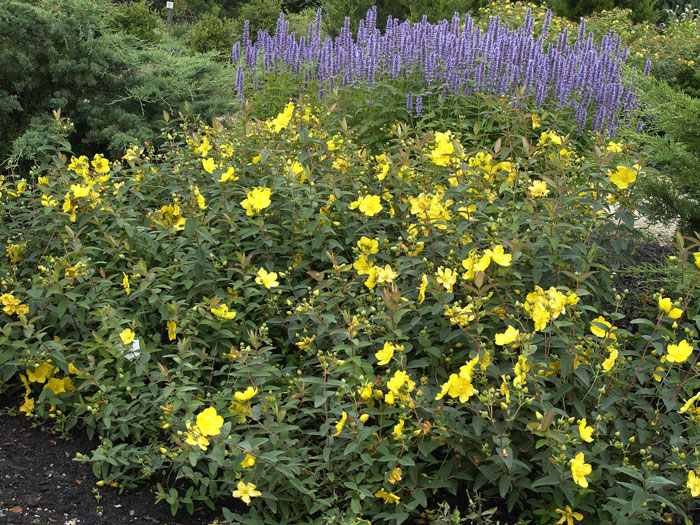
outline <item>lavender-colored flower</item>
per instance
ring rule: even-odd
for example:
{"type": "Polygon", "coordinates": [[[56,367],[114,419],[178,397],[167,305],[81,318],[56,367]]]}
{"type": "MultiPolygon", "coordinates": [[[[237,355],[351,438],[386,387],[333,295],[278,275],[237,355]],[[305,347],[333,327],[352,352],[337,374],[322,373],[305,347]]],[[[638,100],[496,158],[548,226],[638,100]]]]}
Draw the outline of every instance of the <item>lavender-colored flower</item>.
{"type": "MultiPolygon", "coordinates": [[[[255,43],[250,42],[248,22],[244,26],[243,40],[232,48],[232,60],[244,59],[244,71],[252,73],[253,82],[261,67],[268,74],[284,71],[299,73],[307,84],[313,80],[317,82],[320,96],[337,86],[363,84],[372,91],[376,82],[389,79],[420,80],[423,94],[440,89],[440,97],[475,93],[512,94],[525,87],[525,97],[519,97],[517,104],[524,104],[528,97],[537,107],[549,100],[561,107],[569,105],[574,110],[581,132],[590,125],[594,130],[606,130],[612,134],[621,122],[629,122],[637,105],[637,95],[621,68],[627,57],[627,48],[621,49],[620,37],[611,31],[597,46],[590,32],[586,33],[585,20],[581,20],[577,41],[570,45],[566,30],[558,35],[554,44],[547,39],[552,13],[547,12],[541,35],[536,40],[533,35],[534,21],[529,11],[521,28],[511,28],[493,16],[484,32],[469,15],[465,16],[463,29],[459,29],[461,20],[458,14],[432,25],[425,16],[419,23],[402,22],[390,17],[383,32],[376,27],[377,9],[371,8],[353,38],[348,18],[337,38],[321,40],[321,11],[318,10],[306,36],[299,38],[289,31],[289,24],[281,14],[274,37],[263,30],[259,32],[255,43]]],[[[422,113],[422,98],[408,93],[406,107],[422,113]]]]}
{"type": "Polygon", "coordinates": [[[416,97],[415,111],[418,116],[422,115],[423,106],[422,95],[421,97],[420,95],[416,97]]]}
{"type": "Polygon", "coordinates": [[[407,94],[407,98],[406,107],[409,112],[409,113],[413,111],[413,94],[410,90],[407,94]]]}

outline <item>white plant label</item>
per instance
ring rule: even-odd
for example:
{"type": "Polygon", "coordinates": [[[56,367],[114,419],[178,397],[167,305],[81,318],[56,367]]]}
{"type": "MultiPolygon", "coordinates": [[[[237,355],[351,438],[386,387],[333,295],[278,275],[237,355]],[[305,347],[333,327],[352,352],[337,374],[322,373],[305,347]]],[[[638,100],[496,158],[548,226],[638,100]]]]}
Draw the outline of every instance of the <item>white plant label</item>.
{"type": "Polygon", "coordinates": [[[134,339],[130,351],[127,352],[124,357],[127,359],[132,360],[136,358],[140,355],[140,344],[138,339],[134,339]]]}

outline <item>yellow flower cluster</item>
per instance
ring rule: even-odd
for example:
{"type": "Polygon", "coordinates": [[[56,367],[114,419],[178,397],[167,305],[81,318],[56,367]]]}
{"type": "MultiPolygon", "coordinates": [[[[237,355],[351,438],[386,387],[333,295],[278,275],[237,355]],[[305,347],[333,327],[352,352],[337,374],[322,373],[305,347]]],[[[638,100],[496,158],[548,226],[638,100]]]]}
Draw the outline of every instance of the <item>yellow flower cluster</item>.
{"type": "Polygon", "coordinates": [[[179,204],[176,202],[163,206],[152,215],[152,220],[163,228],[165,229],[174,228],[175,231],[180,231],[184,230],[186,222],[186,218],[182,216],[179,204]]]}
{"type": "Polygon", "coordinates": [[[572,306],[577,304],[580,299],[576,293],[570,291],[565,295],[554,287],[550,287],[547,291],[543,290],[540,286],[536,285],[535,291],[527,294],[525,303],[522,305],[529,317],[534,321],[535,331],[541,331],[545,329],[550,321],[558,318],[560,315],[565,314],[567,306],[572,306]]]}
{"type": "Polygon", "coordinates": [[[25,304],[21,303],[20,299],[16,298],[13,293],[5,293],[0,295],[0,303],[4,312],[9,316],[16,315],[25,315],[29,313],[29,307],[25,304]]]}
{"type": "Polygon", "coordinates": [[[187,433],[185,442],[189,445],[193,446],[197,446],[202,450],[206,450],[210,443],[206,436],[210,437],[219,435],[220,429],[224,422],[222,417],[219,415],[214,407],[209,407],[201,412],[197,415],[195,424],[192,424],[191,419],[186,422],[187,433]]]}
{"type": "MultiPolygon", "coordinates": [[[[73,392],[75,388],[70,377],[66,376],[62,378],[54,376],[60,370],[49,361],[42,362],[44,363],[37,364],[32,368],[27,368],[26,375],[20,374],[20,378],[25,388],[24,403],[20,406],[19,410],[30,417],[33,412],[35,405],[35,400],[31,396],[32,392],[31,387],[32,383],[44,384],[43,390],[50,390],[56,395],[68,392],[73,392]]],[[[69,374],[78,374],[79,370],[75,367],[73,363],[69,363],[68,368],[69,374]]]]}
{"type": "Polygon", "coordinates": [[[241,202],[241,206],[246,210],[246,215],[253,216],[270,206],[271,202],[271,189],[264,187],[257,187],[247,193],[246,199],[241,202]]]}
{"type": "Polygon", "coordinates": [[[452,399],[458,399],[460,403],[465,403],[477,392],[472,383],[472,376],[474,368],[479,362],[479,356],[473,358],[460,368],[459,374],[450,374],[448,381],[441,386],[441,392],[434,398],[438,400],[442,399],[445,395],[449,395],[452,399]]]}

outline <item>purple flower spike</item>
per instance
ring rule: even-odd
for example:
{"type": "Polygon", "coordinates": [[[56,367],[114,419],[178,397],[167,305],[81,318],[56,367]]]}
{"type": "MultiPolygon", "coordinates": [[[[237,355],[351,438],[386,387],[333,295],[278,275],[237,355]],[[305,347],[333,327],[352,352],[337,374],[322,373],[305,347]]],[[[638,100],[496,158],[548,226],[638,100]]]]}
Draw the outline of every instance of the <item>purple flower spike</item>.
{"type": "MultiPolygon", "coordinates": [[[[337,37],[321,39],[321,9],[317,13],[306,35],[299,37],[289,31],[289,23],[281,14],[274,36],[259,30],[255,44],[251,42],[249,23],[245,23],[242,41],[233,46],[231,58],[235,64],[242,58],[243,68],[237,76],[236,91],[241,97],[243,72],[253,74],[252,79],[261,73],[272,74],[287,72],[298,74],[305,85],[316,82],[320,96],[336,87],[358,85],[374,92],[384,81],[395,80],[414,86],[417,79],[424,95],[435,91],[442,98],[483,93],[512,96],[524,86],[526,92],[513,103],[526,106],[528,101],[538,107],[546,103],[572,108],[581,133],[588,128],[613,134],[620,124],[628,125],[638,107],[636,91],[622,70],[629,50],[621,45],[620,37],[612,31],[597,45],[582,18],[576,41],[569,45],[567,30],[548,39],[552,13],[548,10],[538,39],[534,37],[534,19],[529,11],[521,28],[511,28],[497,17],[492,17],[485,31],[467,14],[460,30],[461,20],[458,14],[432,25],[425,16],[417,23],[388,18],[384,32],[376,27],[377,10],[374,6],[360,22],[357,33],[353,35],[348,18],[337,37]]],[[[406,108],[421,115],[423,98],[409,92],[406,99],[406,108]]],[[[644,71],[649,74],[649,60],[644,71]]],[[[384,95],[377,93],[367,98],[384,95]]]]}

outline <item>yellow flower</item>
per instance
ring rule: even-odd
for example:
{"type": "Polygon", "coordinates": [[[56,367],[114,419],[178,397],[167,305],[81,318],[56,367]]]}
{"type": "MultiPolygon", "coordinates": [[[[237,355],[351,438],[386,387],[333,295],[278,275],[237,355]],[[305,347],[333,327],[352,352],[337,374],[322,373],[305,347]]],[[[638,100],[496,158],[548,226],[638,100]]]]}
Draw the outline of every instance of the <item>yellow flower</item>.
{"type": "Polygon", "coordinates": [[[344,426],[347,419],[347,414],[344,410],[342,413],[341,419],[335,424],[336,431],[333,435],[334,437],[339,435],[341,432],[344,426]]]}
{"type": "Polygon", "coordinates": [[[42,194],[41,205],[47,207],[55,207],[58,203],[58,201],[50,196],[46,195],[47,194],[42,194]]]}
{"type": "Polygon", "coordinates": [[[383,489],[382,489],[375,493],[375,497],[383,499],[385,503],[392,503],[397,505],[400,501],[400,497],[395,495],[392,493],[388,493],[383,489]]]}
{"type": "Polygon", "coordinates": [[[358,198],[357,200],[350,204],[350,209],[354,209],[359,208],[360,212],[361,212],[367,216],[373,216],[379,213],[383,208],[381,204],[381,197],[377,195],[369,195],[362,197],[358,198]]]}
{"type": "Polygon", "coordinates": [[[686,401],[682,407],[678,412],[682,414],[688,411],[700,397],[700,391],[686,401]]]}
{"type": "Polygon", "coordinates": [[[360,392],[360,396],[363,400],[367,400],[371,398],[372,394],[372,386],[369,384],[366,385],[361,388],[360,392]]]}
{"type": "Polygon", "coordinates": [[[617,327],[613,327],[609,322],[605,320],[603,316],[600,316],[592,321],[595,323],[606,326],[608,330],[604,330],[599,326],[595,324],[591,324],[590,331],[596,336],[601,338],[605,338],[616,339],[616,334],[613,334],[617,327]]]}
{"type": "Polygon", "coordinates": [[[576,521],[580,521],[583,519],[583,515],[577,512],[573,512],[571,508],[567,505],[564,510],[562,510],[557,508],[556,511],[557,513],[563,515],[557,523],[557,525],[561,525],[565,523],[568,525],[574,525],[574,518],[576,521]]]}
{"type": "Polygon", "coordinates": [[[109,161],[103,157],[99,154],[95,154],[91,163],[96,173],[104,174],[109,173],[110,169],[109,165],[109,161]]]}
{"type": "Polygon", "coordinates": [[[527,359],[524,355],[519,355],[518,360],[514,367],[514,372],[516,376],[513,380],[513,386],[516,387],[521,386],[525,384],[527,379],[527,373],[530,369],[530,365],[527,359]]]}
{"type": "Polygon", "coordinates": [[[3,310],[7,315],[22,314],[26,314],[30,311],[27,305],[23,305],[19,299],[15,298],[12,293],[6,293],[1,295],[0,296],[0,302],[3,306],[3,310]]]}
{"type": "Polygon", "coordinates": [[[375,353],[375,357],[377,358],[377,365],[383,366],[387,365],[390,361],[394,354],[394,349],[395,349],[394,345],[386,341],[382,349],[375,353]]]}
{"type": "Polygon", "coordinates": [[[694,259],[694,263],[696,267],[700,268],[700,250],[699,252],[695,252],[693,255],[694,259]]]}
{"type": "Polygon", "coordinates": [[[86,177],[88,175],[89,169],[88,158],[84,155],[77,158],[72,156],[68,169],[74,172],[79,175],[86,177]]]}
{"type": "Polygon", "coordinates": [[[613,348],[610,352],[609,356],[602,363],[602,368],[605,373],[609,372],[613,367],[618,356],[618,350],[613,348]]]}
{"type": "Polygon", "coordinates": [[[176,337],[176,330],[177,326],[175,321],[171,320],[168,320],[166,324],[167,324],[167,329],[169,341],[173,341],[176,337]]]}
{"type": "Polygon", "coordinates": [[[232,497],[240,499],[248,506],[251,502],[251,498],[258,497],[262,495],[262,493],[256,490],[256,485],[251,483],[244,483],[243,481],[239,481],[237,486],[237,490],[232,492],[232,497]]]}
{"type": "Polygon", "coordinates": [[[36,365],[33,370],[27,369],[26,373],[29,384],[35,382],[38,383],[45,383],[48,379],[55,372],[59,369],[53,366],[47,361],[40,365],[36,365]]]}
{"type": "Polygon", "coordinates": [[[541,121],[539,117],[535,114],[532,114],[531,117],[532,125],[532,129],[535,129],[541,127],[541,121]]]}
{"type": "Polygon", "coordinates": [[[614,173],[610,171],[608,173],[611,182],[616,185],[620,189],[627,189],[630,183],[635,183],[637,175],[637,171],[634,169],[622,166],[618,166],[614,173]]]}
{"type": "Polygon", "coordinates": [[[226,304],[222,304],[218,307],[211,308],[211,312],[218,317],[229,320],[236,318],[236,311],[228,311],[228,307],[226,304]]]}
{"type": "Polygon", "coordinates": [[[394,395],[398,395],[398,392],[406,383],[408,392],[412,392],[415,387],[415,382],[411,380],[409,375],[401,370],[395,372],[393,377],[387,382],[387,387],[394,395]]]}
{"type": "Polygon", "coordinates": [[[369,418],[369,414],[365,413],[359,417],[359,418],[362,423],[366,423],[369,418]]]}
{"type": "Polygon", "coordinates": [[[192,189],[194,194],[196,198],[198,207],[202,210],[205,210],[207,207],[205,201],[205,199],[203,195],[202,196],[199,189],[197,186],[193,186],[192,189]]]}
{"type": "Polygon", "coordinates": [[[63,393],[67,391],[71,391],[75,390],[75,389],[69,376],[61,379],[57,378],[52,378],[48,380],[44,388],[53,391],[57,395],[63,393]]]}
{"type": "Polygon", "coordinates": [[[402,469],[398,467],[394,467],[388,479],[388,482],[393,485],[402,479],[402,469]]]}
{"type": "Polygon", "coordinates": [[[301,350],[306,350],[309,346],[315,339],[315,334],[310,337],[306,336],[301,340],[294,344],[301,350]]]}
{"type": "Polygon", "coordinates": [[[237,391],[234,394],[235,399],[240,402],[244,402],[249,400],[257,394],[257,388],[249,387],[248,386],[244,392],[237,391]]]}
{"type": "Polygon", "coordinates": [[[28,396],[25,396],[24,401],[24,403],[20,406],[19,411],[25,413],[27,417],[31,417],[30,416],[33,411],[34,407],[34,399],[28,396]]]}
{"type": "Polygon", "coordinates": [[[398,275],[391,267],[389,264],[386,264],[384,268],[378,267],[373,267],[369,273],[375,272],[376,282],[380,284],[385,283],[389,284],[394,282],[398,275]]]}
{"type": "Polygon", "coordinates": [[[549,193],[546,182],[542,181],[535,181],[528,187],[530,197],[535,198],[547,196],[549,193]]]}
{"type": "Polygon", "coordinates": [[[450,293],[454,292],[453,291],[453,287],[456,282],[457,278],[457,272],[449,268],[446,269],[442,266],[437,269],[437,275],[436,279],[438,283],[442,284],[445,289],[450,293]]]}
{"type": "Polygon", "coordinates": [[[587,422],[585,418],[579,422],[578,428],[581,439],[586,442],[589,443],[593,442],[592,434],[594,430],[592,426],[587,426],[587,422]]]}
{"type": "Polygon", "coordinates": [[[397,440],[401,439],[402,435],[403,435],[404,423],[405,423],[404,419],[400,419],[398,423],[393,427],[393,431],[394,439],[397,440]]]}
{"type": "Polygon", "coordinates": [[[357,243],[358,248],[360,249],[361,253],[367,256],[378,253],[378,239],[370,239],[364,236],[363,235],[357,243]]]}
{"type": "Polygon", "coordinates": [[[421,279],[421,283],[419,286],[419,291],[418,296],[419,304],[421,304],[425,299],[425,294],[427,287],[429,283],[427,276],[423,274],[421,279]]]}
{"type": "Polygon", "coordinates": [[[519,335],[519,331],[512,326],[508,326],[507,330],[503,333],[499,333],[495,335],[495,344],[500,346],[504,346],[510,344],[516,340],[519,335]]]}
{"type": "Polygon", "coordinates": [[[245,209],[248,216],[252,216],[266,208],[271,204],[271,189],[264,187],[258,187],[247,193],[247,198],[241,202],[241,206],[245,209]]]}
{"type": "Polygon", "coordinates": [[[606,148],[608,154],[609,153],[621,153],[622,151],[622,144],[620,143],[616,143],[610,140],[606,148]]]}
{"type": "Polygon", "coordinates": [[[123,277],[122,284],[125,291],[128,296],[130,293],[130,285],[129,280],[127,275],[123,272],[123,277]]]}
{"type": "Polygon", "coordinates": [[[658,302],[659,308],[663,311],[672,319],[678,319],[682,316],[683,310],[673,307],[673,304],[670,298],[665,298],[661,295],[658,302]]]}
{"type": "Polygon", "coordinates": [[[489,249],[485,250],[485,255],[488,255],[490,259],[499,265],[503,267],[507,267],[511,265],[512,255],[504,253],[504,247],[501,245],[497,245],[493,250],[489,249]]]}
{"type": "Polygon", "coordinates": [[[215,160],[212,158],[203,158],[202,160],[202,164],[203,168],[207,173],[212,174],[214,169],[215,169],[215,160]]]}
{"type": "Polygon", "coordinates": [[[264,268],[260,268],[255,279],[256,284],[262,285],[269,290],[270,289],[279,286],[279,282],[277,280],[278,274],[274,272],[268,272],[264,268]]]}
{"type": "Polygon", "coordinates": [[[570,462],[570,466],[574,482],[584,488],[588,488],[588,482],[585,476],[590,475],[592,471],[592,465],[585,463],[584,452],[579,452],[570,462]]]}
{"type": "Polygon", "coordinates": [[[288,125],[291,120],[294,110],[294,104],[291,102],[289,102],[283,111],[276,116],[268,125],[273,132],[278,133],[284,128],[288,125]]]}
{"type": "Polygon", "coordinates": [[[695,471],[691,471],[688,473],[688,477],[686,485],[691,491],[691,496],[695,498],[700,496],[700,476],[696,475],[695,471]]]}
{"type": "Polygon", "coordinates": [[[674,363],[682,363],[686,361],[693,351],[693,347],[684,339],[677,345],[669,344],[667,348],[667,353],[666,357],[667,361],[674,363]]]}
{"type": "Polygon", "coordinates": [[[135,337],[135,335],[133,331],[129,328],[127,328],[120,333],[119,336],[124,344],[127,345],[132,343],[135,337]]]}
{"type": "Polygon", "coordinates": [[[198,414],[196,420],[196,425],[203,436],[215,436],[220,433],[220,429],[223,424],[223,418],[217,414],[215,407],[209,407],[198,414]]]}
{"type": "Polygon", "coordinates": [[[242,460],[241,465],[242,468],[249,468],[254,466],[255,464],[255,457],[249,454],[246,454],[245,458],[242,460]]]}
{"type": "Polygon", "coordinates": [[[438,400],[443,398],[445,394],[449,395],[452,399],[458,399],[462,403],[466,403],[472,395],[474,395],[476,392],[469,378],[460,373],[461,374],[451,374],[447,382],[442,385],[441,392],[437,395],[435,399],[438,400]]]}
{"type": "Polygon", "coordinates": [[[234,182],[238,180],[240,178],[237,176],[235,176],[235,171],[233,167],[229,167],[220,177],[217,181],[221,183],[226,182],[230,180],[234,182]]]}
{"type": "Polygon", "coordinates": [[[185,442],[189,445],[194,446],[198,446],[202,450],[206,450],[210,443],[208,439],[202,435],[198,428],[192,425],[191,421],[188,420],[186,424],[187,428],[187,434],[185,442]]]}

